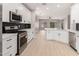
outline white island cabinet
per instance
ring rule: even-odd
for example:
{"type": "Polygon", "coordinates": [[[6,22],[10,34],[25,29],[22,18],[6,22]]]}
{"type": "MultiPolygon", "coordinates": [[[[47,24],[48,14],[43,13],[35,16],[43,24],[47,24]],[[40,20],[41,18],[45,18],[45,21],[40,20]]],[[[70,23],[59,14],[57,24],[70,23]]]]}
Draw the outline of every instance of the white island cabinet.
{"type": "Polygon", "coordinates": [[[47,40],[54,40],[59,41],[64,43],[68,43],[69,41],[69,35],[68,31],[62,30],[56,30],[49,28],[51,29],[45,29],[46,33],[47,40]]]}
{"type": "Polygon", "coordinates": [[[79,52],[79,32],[76,32],[76,47],[78,54],[79,52]]]}
{"type": "Polygon", "coordinates": [[[77,31],[73,31],[71,32],[70,30],[70,36],[69,34],[70,39],[69,37],[69,43],[73,48],[77,50],[78,54],[79,52],[79,32],[77,31]]]}
{"type": "Polygon", "coordinates": [[[2,55],[5,56],[15,56],[17,52],[17,34],[3,34],[2,37],[2,55]]]}

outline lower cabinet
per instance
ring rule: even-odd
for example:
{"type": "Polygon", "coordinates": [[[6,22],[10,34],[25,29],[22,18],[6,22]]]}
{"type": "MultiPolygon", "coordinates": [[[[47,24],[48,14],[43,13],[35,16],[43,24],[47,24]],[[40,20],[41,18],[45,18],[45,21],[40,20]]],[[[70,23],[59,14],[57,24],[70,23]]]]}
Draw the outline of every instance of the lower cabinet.
{"type": "Polygon", "coordinates": [[[69,32],[69,45],[70,45],[74,48],[76,48],[76,36],[74,32],[69,32]]]}
{"type": "Polygon", "coordinates": [[[76,38],[76,43],[75,41],[76,45],[76,49],[79,54],[79,35],[77,35],[76,38]]]}
{"type": "Polygon", "coordinates": [[[32,30],[28,30],[27,33],[28,40],[27,38],[27,43],[31,41],[32,40],[34,36],[33,37],[34,34],[32,30]]]}
{"type": "Polygon", "coordinates": [[[65,31],[62,31],[58,33],[58,41],[60,41],[68,44],[69,42],[69,32],[65,31]]]}
{"type": "Polygon", "coordinates": [[[74,34],[72,33],[70,33],[69,38],[69,43],[73,48],[77,50],[78,54],[79,52],[79,33],[78,32],[74,34]]]}
{"type": "Polygon", "coordinates": [[[57,40],[58,38],[58,32],[54,31],[49,31],[45,34],[47,35],[47,40],[57,40]]]}
{"type": "Polygon", "coordinates": [[[55,31],[57,30],[49,30],[45,32],[47,33],[46,34],[47,40],[54,40],[66,43],[68,43],[68,40],[69,36],[68,38],[69,34],[67,31],[59,30],[55,31]]]}
{"type": "Polygon", "coordinates": [[[2,47],[2,55],[5,56],[12,56],[16,55],[17,51],[17,34],[15,34],[11,35],[13,34],[9,35],[11,34],[6,34],[3,36],[7,35],[5,36],[7,37],[3,38],[2,47]]]}
{"type": "Polygon", "coordinates": [[[2,55],[4,56],[15,56],[15,55],[17,51],[15,49],[14,47],[14,49],[10,49],[10,51],[7,51],[7,52],[2,55]]]}

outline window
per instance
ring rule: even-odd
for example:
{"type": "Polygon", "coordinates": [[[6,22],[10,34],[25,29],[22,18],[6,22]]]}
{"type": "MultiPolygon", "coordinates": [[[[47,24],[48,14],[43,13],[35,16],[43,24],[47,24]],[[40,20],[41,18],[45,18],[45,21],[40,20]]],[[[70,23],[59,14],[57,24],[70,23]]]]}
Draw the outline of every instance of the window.
{"type": "Polygon", "coordinates": [[[55,22],[50,22],[50,28],[55,28],[55,22]]]}

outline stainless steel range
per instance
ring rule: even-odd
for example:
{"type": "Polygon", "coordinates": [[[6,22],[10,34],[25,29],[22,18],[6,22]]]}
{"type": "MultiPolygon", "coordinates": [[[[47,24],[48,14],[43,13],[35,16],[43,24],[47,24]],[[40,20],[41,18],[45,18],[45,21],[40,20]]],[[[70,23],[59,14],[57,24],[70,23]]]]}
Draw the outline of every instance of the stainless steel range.
{"type": "Polygon", "coordinates": [[[3,22],[2,25],[3,25],[2,28],[3,28],[2,32],[5,33],[17,33],[18,34],[17,37],[17,55],[21,54],[22,51],[26,48],[27,44],[27,32],[26,31],[22,31],[20,30],[26,29],[30,29],[31,28],[31,24],[26,24],[20,23],[8,22],[3,22]]]}

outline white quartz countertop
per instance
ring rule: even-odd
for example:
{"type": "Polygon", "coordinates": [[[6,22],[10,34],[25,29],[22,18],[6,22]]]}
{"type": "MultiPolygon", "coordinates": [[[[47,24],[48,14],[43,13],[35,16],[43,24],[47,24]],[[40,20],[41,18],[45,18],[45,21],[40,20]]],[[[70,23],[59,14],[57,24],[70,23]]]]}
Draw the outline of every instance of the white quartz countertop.
{"type": "Polygon", "coordinates": [[[65,28],[65,30],[53,28],[45,28],[46,31],[52,31],[50,30],[57,31],[64,31],[76,33],[78,31],[68,29],[66,30],[65,28]]]}
{"type": "Polygon", "coordinates": [[[45,28],[45,30],[61,30],[63,29],[51,28],[45,28]]]}
{"type": "Polygon", "coordinates": [[[76,33],[76,31],[74,30],[66,30],[70,32],[76,33]]]}

